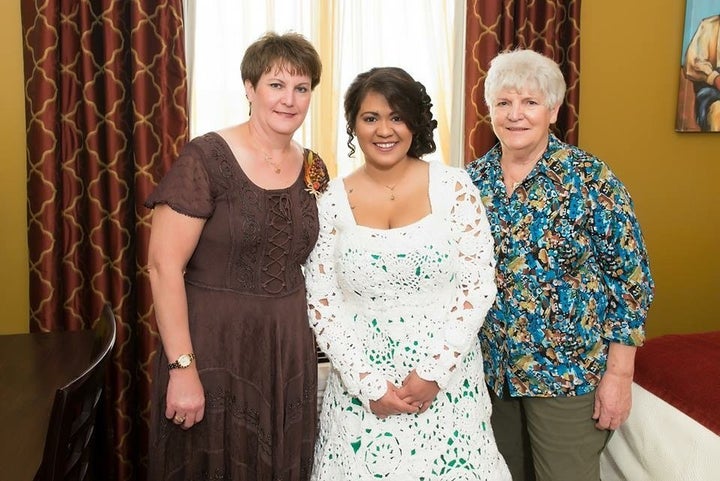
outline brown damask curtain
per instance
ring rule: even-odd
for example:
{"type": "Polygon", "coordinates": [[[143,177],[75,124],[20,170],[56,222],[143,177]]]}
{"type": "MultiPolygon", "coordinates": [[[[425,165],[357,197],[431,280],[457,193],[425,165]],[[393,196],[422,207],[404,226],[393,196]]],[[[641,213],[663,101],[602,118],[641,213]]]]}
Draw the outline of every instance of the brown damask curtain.
{"type": "Polygon", "coordinates": [[[568,87],[565,104],[561,107],[554,133],[567,142],[576,144],[578,137],[579,78],[580,68],[580,0],[546,0],[530,2],[522,0],[468,0],[466,20],[465,95],[465,161],[469,162],[481,156],[497,142],[492,130],[487,107],[484,102],[484,80],[491,59],[501,51],[517,48],[529,48],[551,57],[558,62],[565,77],[568,87]]]}
{"type": "Polygon", "coordinates": [[[141,204],[187,140],[188,128],[182,0],[23,0],[21,4],[23,25],[27,136],[28,237],[30,261],[30,331],[71,330],[91,327],[106,302],[111,305],[118,321],[117,342],[106,385],[103,414],[100,425],[102,480],[132,480],[145,478],[149,405],[150,368],[157,341],[146,263],[150,212],[141,204]]]}

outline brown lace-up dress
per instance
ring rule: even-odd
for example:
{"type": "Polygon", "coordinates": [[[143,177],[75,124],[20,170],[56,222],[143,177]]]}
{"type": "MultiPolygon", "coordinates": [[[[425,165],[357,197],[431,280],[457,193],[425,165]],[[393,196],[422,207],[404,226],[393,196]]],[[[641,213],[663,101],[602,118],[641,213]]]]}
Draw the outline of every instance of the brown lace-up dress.
{"type": "Polygon", "coordinates": [[[317,239],[318,226],[315,198],[306,191],[302,172],[295,183],[287,189],[263,190],[246,177],[225,141],[213,132],[191,141],[145,205],[167,204],[178,213],[207,220],[196,249],[187,266],[185,278],[191,338],[206,399],[205,418],[186,432],[164,417],[168,372],[166,355],[160,350],[153,384],[149,455],[149,480],[175,480],[289,481],[309,479],[316,431],[317,368],[313,336],[308,324],[305,290],[301,267],[317,239]]]}

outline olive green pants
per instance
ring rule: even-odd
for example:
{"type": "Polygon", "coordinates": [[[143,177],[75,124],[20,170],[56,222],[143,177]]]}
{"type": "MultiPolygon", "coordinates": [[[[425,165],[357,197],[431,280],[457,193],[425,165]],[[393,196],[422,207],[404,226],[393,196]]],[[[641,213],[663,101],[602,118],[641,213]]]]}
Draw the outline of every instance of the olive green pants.
{"type": "Polygon", "coordinates": [[[533,397],[511,398],[506,390],[501,400],[490,390],[493,408],[491,421],[497,444],[509,467],[514,481],[600,481],[599,465],[600,455],[613,431],[596,429],[592,417],[595,396],[594,392],[582,396],[546,398],[533,397]]]}

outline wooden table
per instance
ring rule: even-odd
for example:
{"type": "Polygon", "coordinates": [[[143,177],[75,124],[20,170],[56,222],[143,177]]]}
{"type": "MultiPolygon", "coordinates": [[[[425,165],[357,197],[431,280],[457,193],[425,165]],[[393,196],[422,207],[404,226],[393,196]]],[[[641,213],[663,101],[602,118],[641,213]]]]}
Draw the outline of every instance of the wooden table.
{"type": "Polygon", "coordinates": [[[60,332],[0,335],[0,481],[32,481],[41,462],[47,429],[55,391],[84,370],[90,362],[93,338],[91,330],[60,332]]]}

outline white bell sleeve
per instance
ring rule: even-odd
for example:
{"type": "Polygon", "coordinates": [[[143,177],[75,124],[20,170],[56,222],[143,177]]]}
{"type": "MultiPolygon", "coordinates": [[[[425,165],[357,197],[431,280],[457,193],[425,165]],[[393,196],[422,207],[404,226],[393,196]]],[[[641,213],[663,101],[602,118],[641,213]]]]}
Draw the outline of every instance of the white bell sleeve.
{"type": "Polygon", "coordinates": [[[379,399],[387,392],[387,382],[381,374],[373,370],[367,361],[362,343],[356,334],[351,322],[352,316],[346,311],[343,293],[337,277],[338,261],[337,243],[342,230],[338,202],[344,201],[338,197],[345,194],[341,183],[331,182],[327,192],[320,198],[318,206],[320,228],[317,242],[305,265],[305,269],[309,322],[315,334],[319,348],[327,355],[333,367],[340,375],[342,381],[349,394],[358,398],[369,412],[369,401],[379,399]]]}
{"type": "Polygon", "coordinates": [[[477,340],[478,333],[496,296],[494,246],[487,217],[478,191],[464,170],[448,168],[443,183],[447,185],[436,192],[442,192],[449,201],[448,210],[449,225],[453,232],[456,246],[455,274],[453,279],[455,292],[449,307],[445,324],[430,350],[430,355],[417,366],[416,371],[422,379],[435,381],[441,389],[445,389],[451,382],[457,364],[477,340]]]}

